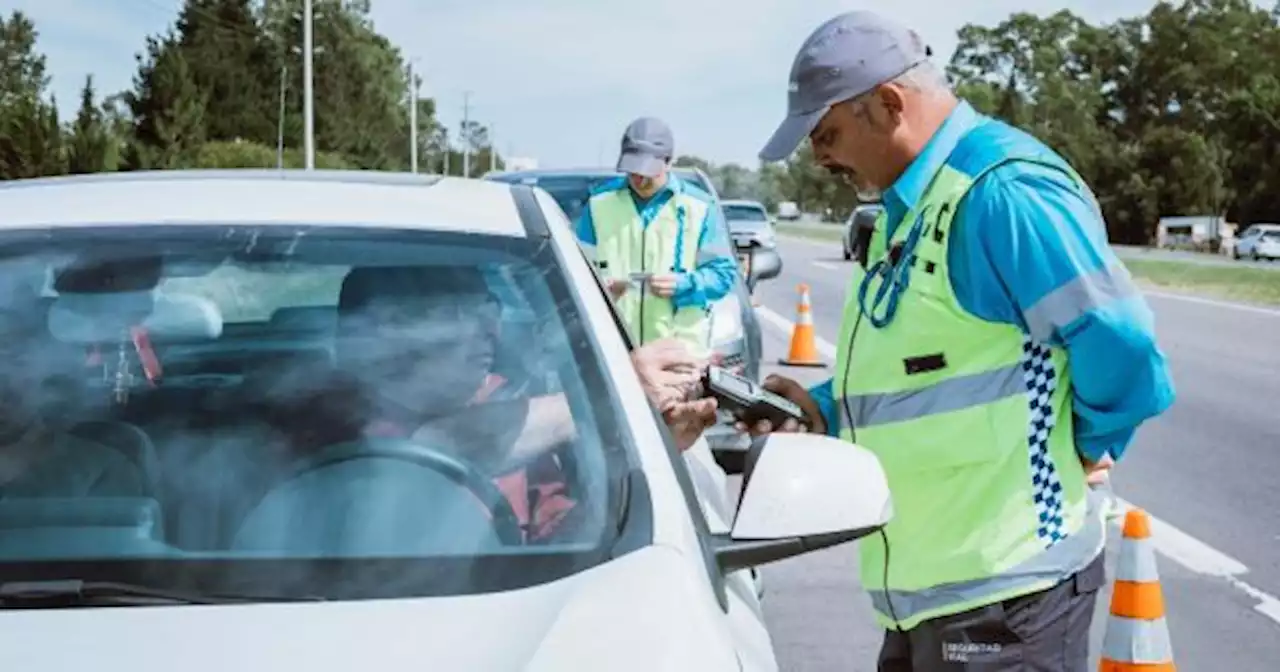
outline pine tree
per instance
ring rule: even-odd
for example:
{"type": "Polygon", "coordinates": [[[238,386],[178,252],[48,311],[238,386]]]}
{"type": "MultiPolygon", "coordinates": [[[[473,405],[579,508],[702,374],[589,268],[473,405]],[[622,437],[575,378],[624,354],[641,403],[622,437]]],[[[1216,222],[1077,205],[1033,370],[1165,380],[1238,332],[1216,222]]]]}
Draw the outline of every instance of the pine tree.
{"type": "Polygon", "coordinates": [[[80,174],[113,171],[118,167],[113,162],[114,154],[111,150],[111,141],[104,123],[102,109],[96,104],[92,76],[87,76],[81,96],[81,104],[68,139],[68,171],[73,174],[80,174]]]}
{"type": "Polygon", "coordinates": [[[183,158],[191,156],[205,140],[205,119],[206,99],[193,80],[189,66],[172,35],[162,39],[148,38],[148,53],[146,57],[139,56],[139,69],[134,81],[134,90],[126,97],[134,119],[134,139],[126,162],[131,169],[160,169],[181,167],[183,158]]]}

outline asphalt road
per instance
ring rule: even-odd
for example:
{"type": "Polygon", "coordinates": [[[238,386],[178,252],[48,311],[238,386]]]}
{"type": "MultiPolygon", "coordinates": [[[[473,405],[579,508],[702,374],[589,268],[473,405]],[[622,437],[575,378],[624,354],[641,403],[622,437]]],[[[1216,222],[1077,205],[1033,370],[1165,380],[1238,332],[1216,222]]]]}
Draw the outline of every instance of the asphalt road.
{"type": "MultiPolygon", "coordinates": [[[[1241,308],[1160,294],[1148,297],[1157,317],[1158,337],[1171,363],[1179,396],[1171,411],[1144,426],[1112,480],[1117,496],[1153,515],[1153,534],[1175,656],[1179,669],[1251,672],[1277,669],[1280,647],[1280,586],[1280,309],[1241,308]]],[[[765,566],[765,609],[783,669],[792,672],[873,670],[881,636],[870,615],[869,600],[858,584],[856,547],[850,545],[765,566]]],[[[850,265],[842,260],[838,242],[822,243],[782,237],[783,274],[757,288],[768,363],[786,353],[797,299],[796,284],[809,284],[820,352],[832,360],[850,265]]],[[[1110,590],[1101,597],[1094,623],[1094,670],[1110,602],[1110,590]]],[[[768,366],[766,372],[780,372],[805,382],[818,382],[832,371],[768,366]]],[[[1120,537],[1117,528],[1109,539],[1110,573],[1120,537]]]]}

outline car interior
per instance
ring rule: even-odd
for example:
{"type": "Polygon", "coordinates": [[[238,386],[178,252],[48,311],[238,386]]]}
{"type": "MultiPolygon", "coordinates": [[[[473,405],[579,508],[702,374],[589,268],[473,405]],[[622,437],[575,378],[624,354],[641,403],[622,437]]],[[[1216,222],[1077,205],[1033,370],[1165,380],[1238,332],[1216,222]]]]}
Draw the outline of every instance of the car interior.
{"type": "MultiPolygon", "coordinates": [[[[0,312],[0,328],[9,333],[18,322],[36,325],[8,344],[38,372],[22,380],[0,381],[10,398],[38,398],[41,424],[58,434],[59,452],[34,463],[47,482],[35,485],[0,468],[0,561],[106,557],[267,555],[273,557],[415,555],[476,552],[520,545],[518,525],[490,479],[462,460],[407,440],[391,439],[372,445],[358,437],[366,391],[337,365],[339,332],[347,302],[367,299],[369,294],[404,291],[395,267],[322,265],[314,269],[256,273],[259,283],[229,292],[276,292],[282,299],[257,313],[235,310],[236,300],[210,298],[210,290],[229,291],[227,282],[210,279],[237,272],[234,260],[218,258],[197,263],[165,255],[110,257],[85,252],[67,263],[43,268],[44,285],[30,304],[0,312]],[[76,477],[99,457],[111,465],[127,463],[136,477],[129,488],[106,489],[107,476],[76,477]],[[475,507],[475,496],[490,506],[475,507]]],[[[492,400],[560,391],[562,372],[573,371],[563,330],[550,329],[526,293],[530,284],[497,263],[483,268],[486,285],[501,307],[501,331],[491,369],[508,382],[492,400]]],[[[567,448],[552,455],[565,474],[568,489],[581,499],[576,460],[583,451],[567,448]]],[[[428,278],[449,265],[414,267],[428,278]]],[[[9,417],[0,426],[15,425],[25,418],[9,417]]],[[[590,418],[574,416],[589,431],[590,418]]]]}

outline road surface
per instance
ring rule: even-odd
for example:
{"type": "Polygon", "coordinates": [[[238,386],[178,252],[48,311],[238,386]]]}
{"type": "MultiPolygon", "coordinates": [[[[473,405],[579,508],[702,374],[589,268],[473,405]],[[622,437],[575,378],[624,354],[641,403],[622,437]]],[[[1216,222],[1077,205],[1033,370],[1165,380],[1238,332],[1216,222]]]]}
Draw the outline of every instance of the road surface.
{"type": "MultiPolygon", "coordinates": [[[[1252,672],[1277,669],[1280,652],[1280,587],[1280,309],[1240,308],[1156,294],[1149,298],[1156,313],[1159,339],[1170,360],[1179,396],[1172,410],[1144,427],[1112,479],[1118,497],[1151,513],[1176,663],[1180,669],[1252,672]]],[[[792,672],[873,670],[881,636],[870,616],[869,600],[857,582],[856,548],[851,545],[765,566],[765,608],[783,669],[792,672]]],[[[832,360],[850,265],[841,259],[839,242],[823,243],[780,237],[784,273],[757,288],[767,363],[785,354],[795,313],[797,282],[809,283],[820,352],[832,360]]],[[[1100,599],[1094,627],[1094,670],[1110,598],[1110,590],[1100,599]]],[[[803,381],[817,382],[831,371],[770,366],[765,372],[782,372],[803,381]]],[[[1119,535],[1117,529],[1108,544],[1112,571],[1119,535]]]]}

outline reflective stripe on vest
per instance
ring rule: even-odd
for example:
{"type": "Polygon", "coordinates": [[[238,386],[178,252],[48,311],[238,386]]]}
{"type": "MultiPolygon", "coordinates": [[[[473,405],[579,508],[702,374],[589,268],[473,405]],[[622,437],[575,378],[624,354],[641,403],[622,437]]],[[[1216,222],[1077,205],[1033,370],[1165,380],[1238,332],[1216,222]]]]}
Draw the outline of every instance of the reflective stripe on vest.
{"type": "MultiPolygon", "coordinates": [[[[634,273],[666,274],[687,272],[696,269],[703,256],[698,243],[708,206],[700,200],[683,192],[678,182],[671,197],[654,212],[646,227],[625,182],[617,189],[594,194],[588,202],[596,236],[594,259],[600,275],[605,278],[627,279],[634,273]]],[[[690,306],[676,309],[671,299],[653,296],[648,290],[633,287],[616,302],[619,314],[633,337],[639,344],[670,336],[681,339],[700,357],[710,351],[709,307],[690,306]]]]}
{"type": "MultiPolygon", "coordinates": [[[[861,578],[883,626],[911,629],[921,622],[1052,587],[1089,564],[1103,548],[1105,507],[1093,503],[1074,446],[1069,373],[1064,350],[1028,337],[1015,326],[990,322],[968,313],[956,300],[949,276],[947,253],[955,209],[979,175],[1011,159],[1006,157],[969,176],[946,164],[935,176],[924,194],[887,241],[882,213],[868,249],[868,265],[883,260],[907,277],[892,318],[878,328],[861,311],[857,295],[867,271],[856,265],[845,308],[834,386],[842,417],[840,435],[876,453],[888,477],[896,511],[883,540],[871,537],[861,542],[861,578]],[[912,250],[895,247],[911,238],[917,242],[912,250]]],[[[1045,319],[1032,335],[1040,338],[1069,311],[1047,308],[1045,319]]],[[[866,294],[875,296],[885,275],[875,276],[866,294]]],[[[1030,156],[1031,160],[1071,172],[1057,163],[1030,156]]]]}

